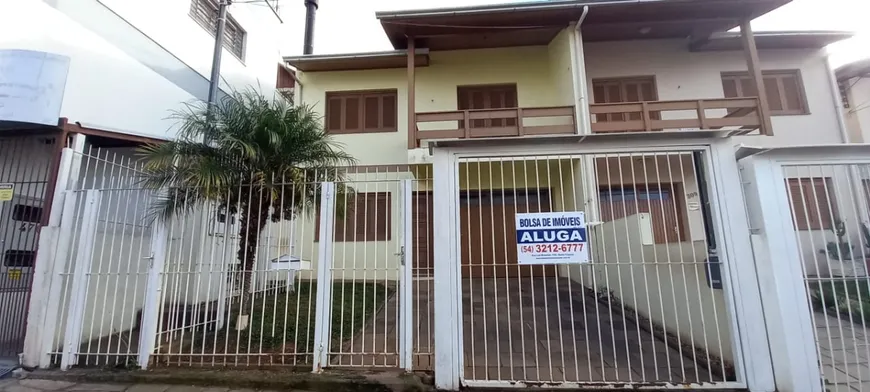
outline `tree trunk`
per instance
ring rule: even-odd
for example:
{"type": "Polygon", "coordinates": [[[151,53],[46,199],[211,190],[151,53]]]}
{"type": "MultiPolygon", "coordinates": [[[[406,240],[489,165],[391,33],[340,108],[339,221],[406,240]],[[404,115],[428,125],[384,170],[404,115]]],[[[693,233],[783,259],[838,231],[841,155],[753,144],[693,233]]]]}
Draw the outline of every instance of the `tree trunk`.
{"type": "Polygon", "coordinates": [[[252,271],[255,267],[258,246],[258,242],[260,234],[268,222],[271,198],[264,194],[262,198],[253,198],[247,203],[243,204],[240,213],[240,238],[237,256],[242,268],[241,280],[236,283],[241,292],[240,308],[239,315],[250,315],[250,306],[248,303],[251,297],[249,290],[251,283],[252,271]]]}

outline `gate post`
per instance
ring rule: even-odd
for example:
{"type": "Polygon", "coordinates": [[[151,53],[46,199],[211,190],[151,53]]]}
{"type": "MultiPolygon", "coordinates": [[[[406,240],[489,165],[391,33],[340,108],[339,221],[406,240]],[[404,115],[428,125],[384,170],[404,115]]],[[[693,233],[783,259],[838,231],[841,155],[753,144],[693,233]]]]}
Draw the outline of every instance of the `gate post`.
{"type": "Polygon", "coordinates": [[[793,223],[782,165],[769,157],[758,156],[741,159],[740,164],[744,182],[746,203],[750,214],[753,231],[751,241],[760,280],[766,283],[760,286],[764,305],[773,367],[776,373],[776,386],[782,391],[800,391],[819,392],[823,390],[820,381],[821,377],[816,354],[812,318],[807,301],[806,289],[802,284],[804,277],[800,266],[801,258],[793,223]]]}
{"type": "Polygon", "coordinates": [[[312,373],[320,373],[324,367],[328,366],[331,329],[332,287],[331,270],[335,215],[335,182],[322,182],[321,186],[320,203],[320,226],[318,250],[315,322],[314,353],[312,373]]]}
{"type": "Polygon", "coordinates": [[[169,227],[171,223],[164,220],[159,220],[154,223],[155,227],[151,245],[150,265],[145,290],[145,297],[142,312],[138,358],[138,364],[141,369],[146,369],[150,361],[150,356],[154,351],[159,321],[160,317],[159,312],[161,295],[163,283],[163,272],[168,250],[169,234],[169,227]]]}
{"type": "Polygon", "coordinates": [[[436,388],[446,390],[459,390],[462,373],[462,321],[460,267],[457,246],[458,199],[455,156],[448,151],[436,148],[433,153],[433,228],[434,234],[433,245],[434,259],[438,261],[434,267],[434,281],[439,283],[434,285],[434,350],[435,364],[434,368],[436,388]]]}
{"type": "Polygon", "coordinates": [[[414,304],[413,297],[413,277],[412,270],[414,261],[413,236],[413,180],[407,179],[402,181],[402,200],[400,204],[402,211],[402,217],[403,239],[401,257],[401,268],[399,298],[400,313],[399,318],[399,366],[407,371],[412,371],[413,363],[413,308],[414,304]]]}
{"type": "Polygon", "coordinates": [[[726,283],[726,303],[730,303],[732,332],[736,335],[733,342],[735,358],[738,363],[738,381],[744,381],[751,391],[775,391],[775,384],[767,336],[756,262],[753,256],[749,225],[741,188],[741,179],[734,148],[730,139],[724,139],[711,144],[710,192],[718,197],[711,198],[711,209],[714,221],[719,220],[721,224],[713,226],[721,228],[719,250],[725,262],[721,265],[728,271],[723,276],[726,283]]]}
{"type": "Polygon", "coordinates": [[[85,194],[85,200],[81,220],[81,229],[75,257],[72,261],[75,268],[72,272],[72,283],[70,291],[69,309],[67,315],[61,363],[61,370],[66,370],[71,366],[77,363],[82,331],[83,316],[86,310],[87,292],[93,257],[93,249],[97,227],[101,192],[97,190],[88,190],[85,194]]]}

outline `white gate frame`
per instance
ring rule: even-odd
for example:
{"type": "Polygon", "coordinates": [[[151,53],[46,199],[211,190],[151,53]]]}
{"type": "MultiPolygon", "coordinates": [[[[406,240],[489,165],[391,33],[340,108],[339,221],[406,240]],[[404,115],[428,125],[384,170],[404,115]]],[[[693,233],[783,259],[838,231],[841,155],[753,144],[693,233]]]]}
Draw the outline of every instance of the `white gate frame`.
{"type": "Polygon", "coordinates": [[[313,366],[313,373],[320,373],[329,363],[329,350],[331,331],[332,284],[331,279],[332,254],[334,237],[335,195],[335,182],[322,182],[321,187],[320,216],[320,226],[318,250],[316,301],[318,305],[315,310],[315,328],[313,366]]]}
{"type": "Polygon", "coordinates": [[[756,148],[741,148],[737,155],[743,178],[747,208],[751,212],[752,246],[757,262],[759,277],[765,284],[761,286],[767,325],[769,331],[773,365],[776,373],[776,386],[783,392],[798,391],[819,392],[823,391],[808,296],[805,288],[802,268],[797,263],[801,258],[790,209],[784,166],[799,165],[835,165],[870,164],[870,145],[853,144],[842,145],[786,147],[772,149],[756,148]]]}
{"type": "MultiPolygon", "coordinates": [[[[434,244],[438,265],[435,269],[434,307],[435,349],[435,384],[438,389],[459,390],[461,386],[478,387],[525,387],[523,382],[497,381],[464,381],[463,355],[461,275],[457,225],[459,221],[458,163],[460,158],[473,157],[553,155],[684,151],[692,150],[707,151],[705,167],[709,168],[709,181],[714,230],[719,241],[719,253],[729,273],[723,274],[726,303],[731,321],[737,381],[700,385],[670,385],[665,388],[749,388],[754,391],[774,391],[774,383],[757,275],[750,245],[745,207],[742,200],[739,173],[731,138],[717,137],[711,132],[663,132],[645,135],[587,135],[550,138],[533,144],[524,139],[435,142],[433,152],[434,244]]],[[[604,387],[590,384],[565,383],[548,387],[574,388],[604,387]]],[[[634,386],[623,384],[627,389],[634,386]]]]}
{"type": "Polygon", "coordinates": [[[65,370],[77,363],[81,340],[82,324],[86,306],[87,297],[86,295],[93,258],[94,244],[97,228],[99,209],[101,198],[101,190],[88,190],[83,192],[85,200],[81,218],[81,227],[75,257],[72,262],[74,266],[72,273],[72,282],[70,290],[70,296],[64,334],[63,352],[60,369],[65,370]]]}
{"type": "MultiPolygon", "coordinates": [[[[334,182],[322,182],[321,187],[320,224],[318,251],[316,303],[315,318],[314,356],[312,372],[319,373],[329,366],[329,348],[331,339],[332,291],[332,271],[335,212],[336,187],[334,182]]],[[[399,278],[399,320],[398,331],[399,339],[398,352],[399,368],[411,372],[413,364],[413,309],[412,288],[413,244],[412,211],[413,180],[406,179],[401,181],[399,189],[400,195],[399,206],[403,232],[402,250],[399,255],[402,269],[399,278]]]]}

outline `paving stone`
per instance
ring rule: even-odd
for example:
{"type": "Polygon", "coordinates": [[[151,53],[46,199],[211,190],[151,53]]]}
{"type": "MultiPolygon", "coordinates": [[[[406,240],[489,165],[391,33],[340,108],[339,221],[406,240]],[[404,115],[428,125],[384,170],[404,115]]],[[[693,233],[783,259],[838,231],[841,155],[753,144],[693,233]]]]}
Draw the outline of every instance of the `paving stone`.
{"type": "Polygon", "coordinates": [[[49,391],[54,391],[63,389],[75,385],[74,383],[63,381],[32,379],[20,380],[19,385],[24,387],[31,388],[36,390],[49,391]]]}
{"type": "MultiPolygon", "coordinates": [[[[204,390],[202,387],[191,386],[181,385],[176,385],[178,386],[173,386],[166,391],[167,392],[200,392],[204,390]]],[[[226,392],[226,389],[222,390],[226,392]]]]}
{"type": "Polygon", "coordinates": [[[229,390],[228,388],[216,387],[210,387],[206,388],[203,388],[202,387],[201,392],[228,392],[229,390]]]}
{"type": "Polygon", "coordinates": [[[125,392],[165,392],[170,389],[173,385],[157,384],[137,384],[128,388],[125,392]]]}
{"type": "Polygon", "coordinates": [[[42,390],[23,386],[19,385],[13,385],[6,387],[2,390],[5,392],[42,392],[42,390]]]}
{"type": "Polygon", "coordinates": [[[96,384],[85,383],[81,384],[76,384],[65,391],[83,391],[94,392],[100,391],[111,392],[121,392],[127,390],[129,385],[117,384],[96,384]]]}
{"type": "Polygon", "coordinates": [[[2,388],[7,387],[13,385],[17,385],[18,383],[18,379],[14,378],[8,378],[6,379],[0,379],[0,391],[2,391],[2,388]]]}

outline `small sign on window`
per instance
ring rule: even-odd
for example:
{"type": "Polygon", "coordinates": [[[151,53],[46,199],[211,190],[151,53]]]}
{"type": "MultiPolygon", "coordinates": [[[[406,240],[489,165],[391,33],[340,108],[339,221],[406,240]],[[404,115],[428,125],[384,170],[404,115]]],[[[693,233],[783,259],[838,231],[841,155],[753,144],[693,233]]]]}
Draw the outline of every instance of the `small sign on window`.
{"type": "Polygon", "coordinates": [[[0,183],[0,201],[11,201],[13,197],[14,191],[14,183],[0,183]]]}

